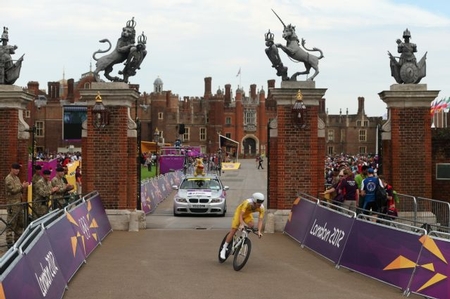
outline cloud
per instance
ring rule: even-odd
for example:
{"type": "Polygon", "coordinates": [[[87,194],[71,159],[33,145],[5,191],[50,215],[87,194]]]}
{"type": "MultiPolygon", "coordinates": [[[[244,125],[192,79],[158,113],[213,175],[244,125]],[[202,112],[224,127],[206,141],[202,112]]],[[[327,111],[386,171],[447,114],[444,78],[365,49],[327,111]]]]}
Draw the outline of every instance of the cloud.
{"type": "MultiPolygon", "coordinates": [[[[47,82],[61,80],[64,70],[66,78],[77,79],[95,65],[91,54],[101,47],[100,39],[107,38],[115,43],[125,22],[134,17],[137,23],[137,33],[145,32],[148,54],[136,76],[130,78],[131,82],[140,84],[141,91],[152,92],[153,82],[159,75],[164,83],[164,88],[182,96],[202,96],[204,91],[204,77],[212,77],[213,90],[230,83],[234,91],[240,84],[248,94],[250,83],[267,90],[267,80],[275,79],[278,87],[280,80],[264,52],[264,33],[270,29],[275,35],[275,42],[282,43],[282,25],[271,9],[275,10],[285,23],[295,25],[300,38],[305,38],[308,48],[317,47],[323,50],[325,57],[319,63],[320,73],[316,78],[316,87],[328,89],[325,95],[330,113],[336,113],[349,107],[349,113],[356,113],[358,96],[366,97],[366,112],[371,116],[385,114],[385,104],[378,98],[378,93],[389,88],[395,81],[390,75],[389,60],[386,51],[396,52],[395,40],[401,36],[406,27],[412,32],[412,41],[418,45],[417,59],[421,57],[428,51],[427,74],[422,83],[427,83],[429,89],[442,90],[440,96],[450,96],[445,67],[446,51],[450,46],[450,39],[445,38],[450,30],[450,20],[446,15],[450,10],[443,0],[425,4],[420,1],[357,0],[338,1],[318,0],[314,1],[266,0],[229,1],[203,0],[146,1],[132,4],[118,0],[100,1],[53,1],[47,0],[33,1],[17,0],[8,4],[3,10],[3,25],[9,27],[10,43],[18,46],[16,59],[25,53],[21,76],[15,84],[24,86],[30,81],[39,81],[41,88],[46,88],[47,82]],[[240,77],[235,76],[240,67],[242,73],[240,77]]],[[[289,68],[289,73],[304,69],[302,64],[291,62],[283,53],[282,60],[289,68]]],[[[121,67],[116,66],[113,74],[121,67]]]]}

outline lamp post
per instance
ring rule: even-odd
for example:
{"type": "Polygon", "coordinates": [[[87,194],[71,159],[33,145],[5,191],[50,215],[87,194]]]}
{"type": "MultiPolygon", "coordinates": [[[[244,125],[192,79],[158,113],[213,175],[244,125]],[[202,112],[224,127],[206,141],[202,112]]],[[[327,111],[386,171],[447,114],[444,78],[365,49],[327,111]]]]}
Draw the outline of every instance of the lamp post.
{"type": "Polygon", "coordinates": [[[31,149],[31,177],[33,176],[35,171],[36,157],[36,152],[35,154],[36,148],[36,142],[35,138],[36,132],[36,126],[33,124],[30,128],[25,130],[27,132],[31,133],[32,140],[31,149]]]}
{"type": "Polygon", "coordinates": [[[155,176],[158,176],[158,169],[159,171],[158,162],[158,145],[160,134],[158,129],[156,127],[155,129],[154,136],[154,140],[156,148],[156,152],[155,154],[156,158],[155,165],[155,176]]]}
{"type": "Polygon", "coordinates": [[[303,101],[303,96],[300,89],[299,89],[296,98],[296,100],[291,110],[293,116],[293,120],[294,124],[297,128],[302,128],[303,130],[306,126],[305,117],[306,110],[306,106],[303,101]]]}
{"type": "Polygon", "coordinates": [[[39,110],[47,104],[47,98],[43,95],[39,95],[34,101],[34,105],[32,105],[32,123],[29,129],[27,129],[24,131],[31,133],[32,142],[31,147],[31,177],[33,176],[35,172],[36,160],[36,154],[37,144],[36,135],[37,131],[36,122],[36,115],[37,113],[36,108],[39,110]]]}
{"type": "Polygon", "coordinates": [[[95,99],[96,101],[94,106],[93,107],[92,112],[93,122],[93,126],[98,129],[103,128],[109,124],[109,112],[104,105],[99,91],[95,99]]]}

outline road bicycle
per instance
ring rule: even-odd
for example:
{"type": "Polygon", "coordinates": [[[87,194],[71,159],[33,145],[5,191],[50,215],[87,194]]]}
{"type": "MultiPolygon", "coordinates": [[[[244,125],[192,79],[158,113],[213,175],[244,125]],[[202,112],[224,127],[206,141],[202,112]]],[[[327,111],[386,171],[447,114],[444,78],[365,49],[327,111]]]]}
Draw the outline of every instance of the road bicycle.
{"type": "Polygon", "coordinates": [[[240,230],[242,231],[238,237],[236,232],[233,238],[233,241],[228,244],[228,248],[225,259],[220,258],[220,253],[227,237],[228,233],[225,236],[220,244],[218,258],[220,263],[225,262],[230,255],[234,255],[233,263],[233,267],[235,271],[239,271],[244,267],[250,256],[251,250],[251,241],[249,237],[249,232],[252,232],[257,235],[258,230],[255,228],[246,227],[240,230]]]}

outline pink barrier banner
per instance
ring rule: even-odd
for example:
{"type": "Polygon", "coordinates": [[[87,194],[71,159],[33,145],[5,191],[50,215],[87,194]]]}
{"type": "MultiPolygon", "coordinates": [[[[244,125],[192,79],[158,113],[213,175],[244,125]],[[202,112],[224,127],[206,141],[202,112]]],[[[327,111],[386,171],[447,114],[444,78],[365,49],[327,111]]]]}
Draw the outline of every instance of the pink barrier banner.
{"type": "Polygon", "coordinates": [[[405,290],[413,274],[414,268],[419,257],[422,245],[419,241],[420,235],[390,228],[389,226],[379,225],[375,223],[358,219],[355,222],[340,263],[343,266],[365,274],[405,290]]]}
{"type": "MultiPolygon", "coordinates": [[[[58,160],[57,159],[53,159],[49,161],[43,161],[37,160],[35,161],[35,165],[40,165],[42,168],[42,170],[47,170],[45,169],[51,170],[50,180],[51,179],[56,175],[56,169],[58,160]]],[[[28,182],[31,182],[32,178],[32,162],[30,159],[28,162],[28,172],[27,176],[28,178],[28,182]]]]}
{"type": "Polygon", "coordinates": [[[31,298],[35,299],[44,298],[62,298],[66,286],[66,282],[61,271],[59,264],[56,259],[54,252],[48,239],[46,234],[41,231],[35,238],[34,243],[24,250],[24,255],[20,256],[18,262],[11,271],[2,281],[4,296],[3,298],[12,299],[31,298]]]}
{"type": "Polygon", "coordinates": [[[317,207],[312,215],[310,224],[305,238],[304,245],[321,255],[336,263],[339,261],[341,255],[345,248],[346,243],[349,237],[355,218],[334,211],[322,205],[317,205],[317,207]]]}
{"type": "Polygon", "coordinates": [[[300,243],[303,243],[310,225],[311,217],[314,213],[314,211],[317,207],[317,203],[304,198],[298,197],[294,202],[294,203],[285,227],[284,232],[289,235],[300,243]]]}
{"type": "MultiPolygon", "coordinates": [[[[450,260],[450,245],[448,241],[441,240],[425,235],[420,237],[417,241],[421,243],[423,247],[416,268],[409,290],[409,291],[422,294],[428,297],[441,298],[450,298],[450,268],[449,264],[450,260]]],[[[411,262],[408,266],[414,266],[411,262]]],[[[403,265],[407,266],[405,260],[403,265]]]]}

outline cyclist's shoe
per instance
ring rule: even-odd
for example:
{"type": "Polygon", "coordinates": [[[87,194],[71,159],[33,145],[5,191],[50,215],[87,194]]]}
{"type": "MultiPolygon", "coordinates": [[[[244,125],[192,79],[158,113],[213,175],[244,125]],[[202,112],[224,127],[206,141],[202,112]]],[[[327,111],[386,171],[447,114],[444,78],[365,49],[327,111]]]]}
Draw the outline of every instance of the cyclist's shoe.
{"type": "Polygon", "coordinates": [[[224,260],[227,258],[226,254],[228,250],[228,249],[229,248],[226,247],[222,248],[222,249],[220,253],[220,258],[224,260]]]}

